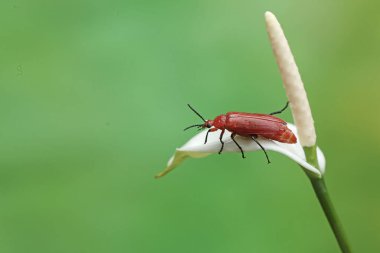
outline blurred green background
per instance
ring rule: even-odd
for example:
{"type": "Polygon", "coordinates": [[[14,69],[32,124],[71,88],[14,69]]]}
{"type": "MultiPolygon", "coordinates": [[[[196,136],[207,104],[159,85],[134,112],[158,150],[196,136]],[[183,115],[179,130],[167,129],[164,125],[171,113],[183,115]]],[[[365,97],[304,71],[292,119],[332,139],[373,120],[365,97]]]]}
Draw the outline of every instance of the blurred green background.
{"type": "MultiPolygon", "coordinates": [[[[181,145],[193,135],[193,131],[183,132],[184,127],[199,121],[185,104],[191,103],[203,114],[210,118],[228,111],[270,112],[282,107],[286,99],[265,29],[264,12],[269,9],[276,14],[283,26],[300,68],[313,110],[318,136],[318,142],[327,157],[327,184],[355,252],[380,252],[380,221],[379,159],[380,54],[380,1],[260,1],[256,0],[150,1],[77,1],[21,1],[1,0],[0,8],[0,252],[137,252],[219,252],[340,252],[306,177],[292,161],[276,153],[269,153],[273,163],[268,167],[261,153],[250,153],[244,161],[237,153],[190,160],[160,181],[152,177],[163,168],[176,147],[181,145]]],[[[288,111],[280,117],[292,121],[288,111]]]]}

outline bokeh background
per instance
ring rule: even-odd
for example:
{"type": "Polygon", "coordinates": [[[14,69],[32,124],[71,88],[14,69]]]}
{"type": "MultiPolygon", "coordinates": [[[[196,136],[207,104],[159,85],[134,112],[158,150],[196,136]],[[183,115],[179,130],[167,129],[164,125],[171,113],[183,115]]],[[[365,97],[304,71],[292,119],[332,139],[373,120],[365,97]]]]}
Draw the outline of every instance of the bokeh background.
{"type": "MultiPolygon", "coordinates": [[[[355,252],[380,252],[380,221],[379,159],[380,54],[380,1],[301,1],[215,0],[189,1],[151,0],[89,1],[81,0],[55,1],[1,0],[0,8],[0,252],[116,252],[144,253],[149,252],[219,252],[340,252],[306,177],[295,163],[277,153],[269,153],[273,163],[268,167],[261,153],[250,153],[244,161],[237,153],[190,160],[161,180],[152,177],[163,168],[176,147],[181,145],[193,135],[193,131],[183,132],[184,127],[198,122],[198,118],[185,105],[190,102],[203,114],[210,118],[228,111],[270,112],[282,107],[286,99],[279,75],[265,31],[264,12],[269,9],[276,14],[285,30],[303,77],[313,111],[318,135],[318,142],[327,157],[327,184],[355,252]]],[[[280,117],[292,121],[288,111],[280,117]]]]}

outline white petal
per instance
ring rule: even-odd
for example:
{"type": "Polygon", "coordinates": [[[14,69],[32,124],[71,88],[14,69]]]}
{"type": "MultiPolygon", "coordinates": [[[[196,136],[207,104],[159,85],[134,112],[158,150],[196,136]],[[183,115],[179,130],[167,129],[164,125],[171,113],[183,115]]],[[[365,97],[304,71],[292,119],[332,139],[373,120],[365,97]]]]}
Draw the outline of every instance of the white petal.
{"type": "MultiPolygon", "coordinates": [[[[198,158],[207,156],[213,153],[218,153],[221,147],[221,144],[219,139],[220,131],[209,133],[207,145],[204,142],[207,131],[206,129],[193,137],[184,145],[176,150],[175,154],[171,157],[165,170],[157,175],[156,178],[161,177],[165,175],[172,170],[189,157],[198,158]]],[[[282,143],[260,137],[257,139],[264,148],[269,151],[275,151],[284,154],[312,173],[317,177],[321,177],[325,168],[325,159],[322,152],[318,147],[318,159],[320,167],[320,170],[307,163],[305,159],[305,155],[301,143],[291,144],[282,143]]],[[[245,152],[262,150],[251,138],[236,135],[235,139],[245,152]]],[[[226,130],[222,140],[225,142],[223,152],[236,152],[240,153],[239,149],[230,137],[231,133],[226,130]]],[[[297,131],[295,126],[288,123],[288,126],[298,138],[297,131]]]]}

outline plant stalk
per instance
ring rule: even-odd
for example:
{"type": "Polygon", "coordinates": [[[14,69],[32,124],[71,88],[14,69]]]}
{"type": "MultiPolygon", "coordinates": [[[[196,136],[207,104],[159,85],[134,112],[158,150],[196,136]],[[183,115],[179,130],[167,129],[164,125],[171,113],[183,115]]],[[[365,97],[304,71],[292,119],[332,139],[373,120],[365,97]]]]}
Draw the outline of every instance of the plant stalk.
{"type": "Polygon", "coordinates": [[[350,253],[351,251],[346,237],[339,219],[329,195],[323,178],[315,178],[309,177],[315,193],[323,210],[326,217],[338,243],[340,248],[343,253],[350,253]]]}
{"type": "MultiPolygon", "coordinates": [[[[342,252],[343,253],[351,253],[347,238],[346,237],[339,219],[329,195],[323,176],[320,178],[313,176],[304,169],[304,170],[309,178],[312,185],[315,193],[317,197],[327,219],[337,241],[342,252]]],[[[306,155],[306,159],[309,163],[319,169],[319,166],[316,151],[316,144],[312,147],[304,147],[305,155],[306,155]]]]}

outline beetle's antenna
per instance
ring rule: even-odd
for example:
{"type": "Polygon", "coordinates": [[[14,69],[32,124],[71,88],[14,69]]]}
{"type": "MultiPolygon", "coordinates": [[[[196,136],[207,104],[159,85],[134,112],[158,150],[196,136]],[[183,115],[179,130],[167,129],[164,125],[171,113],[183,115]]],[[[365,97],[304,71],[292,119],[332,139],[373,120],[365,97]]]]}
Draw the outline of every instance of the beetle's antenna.
{"type": "Polygon", "coordinates": [[[192,108],[190,104],[187,104],[191,110],[195,113],[205,122],[207,121],[193,108],[193,106],[192,108]]]}
{"type": "Polygon", "coordinates": [[[184,131],[189,129],[193,127],[199,127],[200,128],[204,125],[202,124],[195,124],[197,125],[192,125],[188,127],[185,128],[184,131]]]}

